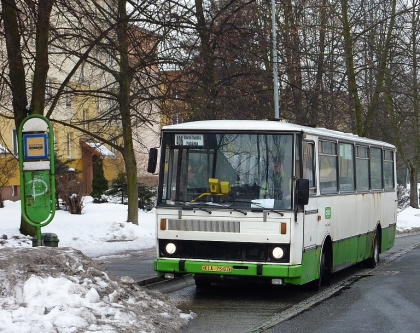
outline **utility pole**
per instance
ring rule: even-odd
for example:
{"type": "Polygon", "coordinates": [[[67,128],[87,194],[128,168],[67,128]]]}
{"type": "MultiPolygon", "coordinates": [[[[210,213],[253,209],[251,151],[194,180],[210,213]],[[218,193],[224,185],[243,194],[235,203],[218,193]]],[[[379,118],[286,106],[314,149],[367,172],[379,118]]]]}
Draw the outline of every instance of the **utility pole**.
{"type": "Polygon", "coordinates": [[[279,102],[279,88],[278,71],[278,67],[277,44],[277,35],[276,20],[275,9],[276,11],[275,4],[275,0],[271,0],[272,25],[272,39],[273,67],[274,97],[274,112],[275,110],[274,119],[280,119],[279,102]]]}

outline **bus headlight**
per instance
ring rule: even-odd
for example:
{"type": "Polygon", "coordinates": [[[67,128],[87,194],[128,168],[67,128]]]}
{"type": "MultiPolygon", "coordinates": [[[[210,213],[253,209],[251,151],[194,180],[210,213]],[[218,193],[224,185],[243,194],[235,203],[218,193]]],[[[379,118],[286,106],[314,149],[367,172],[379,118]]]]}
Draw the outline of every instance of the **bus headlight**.
{"type": "Polygon", "coordinates": [[[172,255],[176,252],[177,248],[175,244],[170,242],[165,245],[165,251],[168,255],[172,255]]]}
{"type": "Polygon", "coordinates": [[[281,247],[275,246],[277,247],[273,247],[271,251],[271,255],[273,259],[277,260],[281,259],[284,255],[284,251],[281,247]]]}

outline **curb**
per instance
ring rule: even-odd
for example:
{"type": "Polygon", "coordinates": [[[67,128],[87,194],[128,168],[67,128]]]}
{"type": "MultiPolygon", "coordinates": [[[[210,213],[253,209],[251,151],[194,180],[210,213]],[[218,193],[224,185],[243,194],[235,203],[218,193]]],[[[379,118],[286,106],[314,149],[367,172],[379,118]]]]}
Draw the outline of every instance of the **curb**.
{"type": "Polygon", "coordinates": [[[150,290],[154,290],[159,291],[163,293],[168,293],[182,289],[188,287],[195,285],[194,278],[190,275],[186,275],[172,279],[167,279],[163,278],[155,277],[140,281],[136,282],[139,286],[146,288],[150,290]]]}

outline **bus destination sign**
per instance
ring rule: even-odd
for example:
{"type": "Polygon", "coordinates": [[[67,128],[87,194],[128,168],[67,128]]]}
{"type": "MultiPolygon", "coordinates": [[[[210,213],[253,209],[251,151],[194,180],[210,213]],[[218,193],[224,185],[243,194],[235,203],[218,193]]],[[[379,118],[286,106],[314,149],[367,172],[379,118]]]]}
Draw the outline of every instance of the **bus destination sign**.
{"type": "Polygon", "coordinates": [[[186,146],[202,146],[204,145],[204,141],[203,136],[202,134],[176,134],[175,137],[175,145],[186,146]]]}

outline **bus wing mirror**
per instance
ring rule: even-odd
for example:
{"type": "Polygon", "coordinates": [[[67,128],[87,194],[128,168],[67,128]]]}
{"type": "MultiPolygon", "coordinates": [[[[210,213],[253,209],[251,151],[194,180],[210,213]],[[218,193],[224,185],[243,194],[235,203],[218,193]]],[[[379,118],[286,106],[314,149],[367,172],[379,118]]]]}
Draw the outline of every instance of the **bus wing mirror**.
{"type": "Polygon", "coordinates": [[[309,200],[309,179],[297,179],[296,185],[297,203],[299,205],[307,205],[309,200]]]}
{"type": "Polygon", "coordinates": [[[149,152],[149,156],[148,163],[147,172],[152,173],[154,173],[156,169],[157,163],[158,149],[156,148],[150,148],[149,152]]]}

